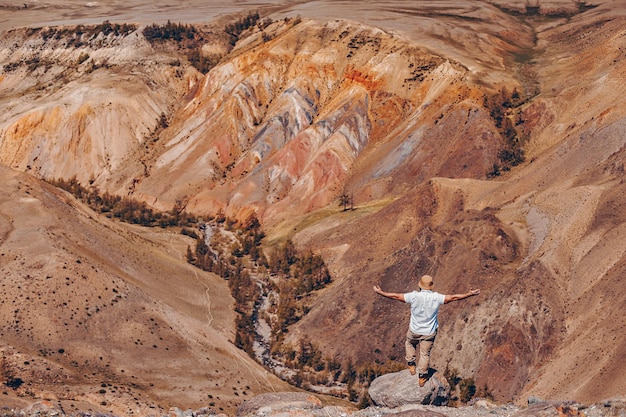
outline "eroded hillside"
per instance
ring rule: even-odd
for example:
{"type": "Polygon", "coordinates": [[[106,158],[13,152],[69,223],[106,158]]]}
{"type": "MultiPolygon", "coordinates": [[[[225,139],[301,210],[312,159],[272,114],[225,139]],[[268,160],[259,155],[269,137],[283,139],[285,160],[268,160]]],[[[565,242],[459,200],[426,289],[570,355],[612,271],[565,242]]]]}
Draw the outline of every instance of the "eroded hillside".
{"type": "Polygon", "coordinates": [[[28,175],[2,167],[0,173],[2,188],[0,195],[0,269],[2,276],[1,326],[2,380],[9,388],[0,396],[3,406],[26,405],[33,399],[61,401],[68,411],[91,411],[121,415],[163,413],[171,407],[198,407],[211,405],[231,414],[241,400],[260,393],[286,389],[286,385],[233,346],[233,303],[223,278],[190,267],[183,258],[191,238],[178,234],[132,227],[100,217],[65,193],[28,175]]]}
{"type": "Polygon", "coordinates": [[[606,3],[534,15],[507,4],[458,2],[454,7],[389,8],[403,16],[398,31],[347,20],[327,20],[275,15],[244,30],[231,51],[216,37],[207,37],[202,51],[220,51],[220,61],[205,75],[195,70],[176,46],[161,47],[146,40],[139,26],[123,33],[77,37],[75,28],[58,38],[41,36],[48,29],[12,31],[2,36],[0,94],[5,111],[0,116],[0,161],[11,168],[46,178],[76,176],[83,184],[138,198],[162,210],[179,204],[200,215],[222,212],[239,219],[256,211],[273,243],[290,238],[301,248],[321,253],[331,270],[335,284],[321,291],[307,316],[290,328],[288,341],[296,345],[307,334],[325,354],[362,364],[402,361],[406,308],[377,297],[371,290],[373,283],[398,292],[415,288],[415,277],[427,272],[435,277],[438,291],[452,294],[476,285],[484,291],[478,299],[444,307],[433,366],[443,372],[447,365],[492,391],[498,400],[523,399],[529,395],[595,401],[624,392],[624,324],[619,312],[624,309],[624,160],[626,49],[622,3],[606,3]],[[344,211],[338,204],[341,194],[352,197],[355,209],[344,211]]]}

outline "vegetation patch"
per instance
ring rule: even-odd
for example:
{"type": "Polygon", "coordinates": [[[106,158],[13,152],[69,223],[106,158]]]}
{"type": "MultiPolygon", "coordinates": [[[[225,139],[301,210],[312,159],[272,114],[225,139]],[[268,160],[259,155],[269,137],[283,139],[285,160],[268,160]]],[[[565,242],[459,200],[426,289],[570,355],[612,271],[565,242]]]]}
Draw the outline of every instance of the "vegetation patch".
{"type": "Polygon", "coordinates": [[[53,40],[65,40],[68,46],[78,48],[82,46],[86,46],[89,42],[101,35],[105,37],[112,35],[115,37],[126,37],[137,29],[136,25],[124,23],[125,24],[113,24],[108,21],[102,23],[97,25],[78,25],[74,27],[50,27],[37,32],[44,41],[53,40]]]}
{"type": "Polygon", "coordinates": [[[124,222],[149,227],[160,226],[158,227],[187,226],[198,224],[198,217],[185,212],[182,206],[182,202],[178,201],[173,209],[167,212],[162,212],[152,209],[145,203],[126,197],[110,194],[107,192],[102,193],[95,187],[89,188],[85,187],[74,177],[68,180],[60,179],[47,180],[52,185],[62,189],[74,195],[78,199],[89,206],[93,210],[110,218],[114,218],[124,222]]]}
{"type": "Polygon", "coordinates": [[[580,14],[597,7],[599,5],[590,4],[582,0],[577,0],[573,2],[574,7],[566,8],[542,7],[539,0],[531,2],[526,2],[524,9],[513,8],[495,3],[490,3],[495,7],[508,14],[513,16],[524,17],[540,17],[552,19],[569,19],[574,16],[580,14]]]}
{"type": "MultiPolygon", "coordinates": [[[[212,68],[219,63],[223,56],[219,55],[206,55],[202,53],[202,46],[209,40],[209,34],[192,25],[177,23],[173,23],[169,20],[166,24],[162,25],[153,24],[146,27],[143,31],[144,36],[153,46],[169,44],[176,47],[176,49],[182,51],[192,66],[205,75],[212,68]]],[[[223,35],[228,39],[228,43],[231,49],[237,42],[240,36],[244,31],[253,26],[259,21],[260,17],[258,12],[248,14],[248,15],[233,23],[226,25],[223,30],[223,35]]]]}
{"type": "Polygon", "coordinates": [[[488,178],[496,177],[525,161],[524,146],[528,139],[521,131],[520,126],[524,124],[524,120],[521,108],[526,101],[522,98],[520,92],[515,88],[510,92],[505,86],[501,90],[494,94],[484,96],[483,105],[488,110],[490,115],[504,142],[503,147],[498,154],[499,162],[494,164],[491,171],[486,174],[488,178]]]}
{"type": "Polygon", "coordinates": [[[459,376],[459,372],[455,368],[451,368],[447,365],[444,371],[444,375],[450,386],[450,400],[448,405],[454,407],[458,406],[462,404],[466,404],[475,397],[484,398],[494,402],[494,396],[486,384],[482,389],[477,389],[474,378],[463,378],[459,376]]]}

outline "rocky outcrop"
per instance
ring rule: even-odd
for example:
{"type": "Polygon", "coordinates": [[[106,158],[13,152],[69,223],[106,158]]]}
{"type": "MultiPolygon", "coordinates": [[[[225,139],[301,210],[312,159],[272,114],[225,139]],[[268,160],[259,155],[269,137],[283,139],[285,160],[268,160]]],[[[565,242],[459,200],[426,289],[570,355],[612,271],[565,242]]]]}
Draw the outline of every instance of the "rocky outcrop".
{"type": "Polygon", "coordinates": [[[323,406],[320,399],[311,394],[303,392],[279,392],[273,393],[261,394],[241,404],[237,410],[237,417],[245,417],[294,416],[336,417],[344,416],[351,412],[348,408],[333,406],[323,406]]]}
{"type": "MultiPolygon", "coordinates": [[[[582,404],[572,401],[542,401],[531,403],[526,407],[510,404],[503,404],[499,405],[483,399],[477,399],[466,405],[459,407],[438,406],[409,403],[396,407],[373,406],[357,411],[335,406],[322,406],[322,402],[314,396],[304,393],[283,392],[261,395],[245,402],[238,408],[237,417],[287,417],[291,416],[308,417],[374,417],[388,416],[399,417],[551,417],[565,417],[586,416],[591,417],[626,416],[626,398],[615,398],[591,405],[582,404]]],[[[189,416],[200,416],[199,412],[192,412],[189,416]]]]}
{"type": "Polygon", "coordinates": [[[434,372],[423,387],[419,386],[417,375],[411,375],[407,369],[402,371],[383,375],[374,380],[369,387],[369,394],[374,403],[381,406],[392,407],[398,407],[409,404],[447,405],[450,393],[450,385],[440,372],[434,372]]]}

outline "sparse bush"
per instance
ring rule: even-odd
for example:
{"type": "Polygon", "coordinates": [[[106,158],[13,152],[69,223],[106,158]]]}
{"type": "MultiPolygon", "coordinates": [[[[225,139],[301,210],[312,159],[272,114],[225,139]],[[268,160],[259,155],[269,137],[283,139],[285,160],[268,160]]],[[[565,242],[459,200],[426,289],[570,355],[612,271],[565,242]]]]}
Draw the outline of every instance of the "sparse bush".
{"type": "Polygon", "coordinates": [[[232,24],[230,24],[225,27],[225,32],[232,36],[231,44],[232,42],[233,46],[239,38],[242,32],[255,25],[260,18],[259,12],[251,12],[245,17],[232,24]]]}
{"type": "Polygon", "coordinates": [[[492,392],[488,387],[486,383],[482,389],[478,391],[476,396],[482,398],[488,399],[489,400],[494,401],[494,396],[492,392]]]}
{"type": "Polygon", "coordinates": [[[372,405],[372,402],[367,390],[363,390],[358,404],[358,409],[365,409],[372,405]]]}
{"type": "Polygon", "coordinates": [[[500,169],[500,165],[494,162],[492,170],[488,172],[487,173],[486,175],[488,179],[496,177],[501,175],[500,169]]]}
{"type": "Polygon", "coordinates": [[[194,230],[183,227],[181,230],[181,234],[188,236],[194,239],[198,239],[198,235],[194,230]]]}
{"type": "Polygon", "coordinates": [[[193,49],[188,52],[187,58],[191,65],[203,74],[205,74],[219,62],[222,56],[213,55],[208,57],[204,55],[197,49],[193,49]]]}
{"type": "Polygon", "coordinates": [[[14,390],[18,389],[24,382],[21,378],[17,377],[10,377],[5,383],[6,386],[14,390]]]}
{"type": "Polygon", "coordinates": [[[86,52],[82,52],[77,61],[77,65],[80,65],[86,61],[90,58],[89,54],[86,52]]]}
{"type": "Polygon", "coordinates": [[[23,62],[10,62],[12,63],[8,63],[3,66],[3,72],[5,73],[9,73],[14,71],[18,69],[22,63],[23,62]]]}
{"type": "Polygon", "coordinates": [[[473,378],[465,378],[460,381],[459,386],[460,395],[459,393],[459,399],[462,403],[466,403],[474,397],[476,393],[476,389],[475,382],[473,378]]]}

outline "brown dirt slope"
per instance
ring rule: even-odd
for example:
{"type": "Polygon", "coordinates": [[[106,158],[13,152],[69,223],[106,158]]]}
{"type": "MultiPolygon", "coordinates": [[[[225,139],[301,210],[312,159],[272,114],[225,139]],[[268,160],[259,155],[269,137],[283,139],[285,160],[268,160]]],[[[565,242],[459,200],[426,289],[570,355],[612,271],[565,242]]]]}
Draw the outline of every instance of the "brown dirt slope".
{"type": "Polygon", "coordinates": [[[2,167],[0,171],[0,269],[1,275],[0,328],[3,381],[21,379],[24,383],[15,390],[6,389],[0,400],[5,406],[17,401],[15,395],[61,401],[66,407],[125,415],[153,413],[173,406],[198,408],[213,403],[216,409],[232,412],[242,399],[263,392],[285,389],[285,385],[237,350],[231,342],[233,323],[232,301],[224,281],[220,278],[191,268],[183,258],[189,239],[181,235],[133,228],[99,217],[66,194],[25,174],[2,167]]]}

